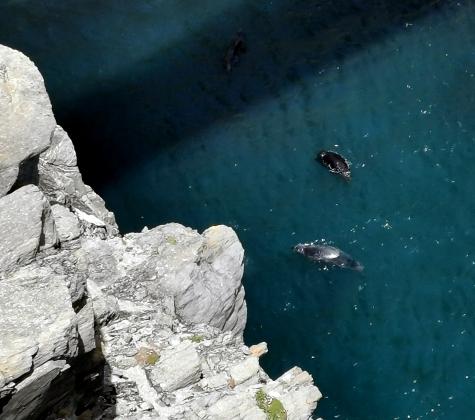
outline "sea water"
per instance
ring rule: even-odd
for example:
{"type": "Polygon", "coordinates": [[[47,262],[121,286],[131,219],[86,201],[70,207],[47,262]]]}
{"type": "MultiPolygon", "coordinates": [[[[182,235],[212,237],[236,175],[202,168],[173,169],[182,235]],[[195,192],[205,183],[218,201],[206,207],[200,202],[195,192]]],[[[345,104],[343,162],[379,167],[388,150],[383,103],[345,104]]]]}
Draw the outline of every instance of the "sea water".
{"type": "Polygon", "coordinates": [[[174,221],[202,230],[215,223],[233,226],[246,249],[244,281],[249,314],[245,337],[247,344],[266,341],[271,351],[260,361],[273,378],[296,365],[310,372],[324,395],[316,413],[326,419],[471,419],[475,410],[475,164],[475,5],[469,1],[312,1],[214,0],[192,1],[136,0],[72,1],[8,0],[0,4],[0,42],[21,49],[36,62],[44,75],[58,120],[74,140],[84,178],[100,193],[114,212],[123,233],[174,221]],[[295,243],[324,239],[351,254],[366,267],[362,273],[321,267],[292,252],[295,243]],[[313,159],[320,149],[336,150],[351,161],[353,178],[349,183],[331,174],[313,159]],[[222,56],[238,30],[245,32],[249,49],[229,75],[223,68],[222,56]]]}

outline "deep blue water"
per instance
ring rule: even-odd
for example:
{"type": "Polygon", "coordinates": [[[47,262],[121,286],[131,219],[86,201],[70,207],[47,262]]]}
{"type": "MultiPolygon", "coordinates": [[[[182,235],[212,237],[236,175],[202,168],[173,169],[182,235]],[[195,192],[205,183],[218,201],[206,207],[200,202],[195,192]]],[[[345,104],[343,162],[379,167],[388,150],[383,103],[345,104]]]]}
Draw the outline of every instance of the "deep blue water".
{"type": "Polygon", "coordinates": [[[59,120],[75,141],[84,178],[102,195],[116,215],[123,233],[175,220],[201,230],[212,224],[225,223],[235,228],[246,249],[245,282],[249,312],[246,342],[268,341],[270,351],[261,362],[273,377],[296,364],[311,372],[324,395],[316,413],[326,419],[473,419],[475,410],[475,230],[472,217],[475,213],[475,4],[469,1],[253,0],[222,1],[106,0],[45,1],[11,0],[0,4],[0,42],[24,50],[42,69],[59,120]],[[290,251],[294,243],[325,238],[358,258],[366,266],[364,273],[322,269],[290,251]],[[327,173],[313,158],[321,148],[337,149],[352,161],[353,179],[349,184],[327,173]],[[239,28],[247,34],[249,50],[231,76],[222,71],[222,55],[239,28]]]}

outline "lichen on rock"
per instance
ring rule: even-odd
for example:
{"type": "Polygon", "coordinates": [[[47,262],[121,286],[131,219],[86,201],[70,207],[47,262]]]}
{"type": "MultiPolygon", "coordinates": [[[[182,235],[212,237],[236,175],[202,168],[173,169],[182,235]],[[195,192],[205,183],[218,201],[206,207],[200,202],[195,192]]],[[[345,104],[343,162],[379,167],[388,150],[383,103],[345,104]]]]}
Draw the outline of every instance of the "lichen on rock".
{"type": "Polygon", "coordinates": [[[267,420],[287,420],[287,414],[285,409],[282,403],[277,399],[273,398],[268,395],[260,388],[256,393],[256,401],[258,406],[266,415],[267,420]]]}

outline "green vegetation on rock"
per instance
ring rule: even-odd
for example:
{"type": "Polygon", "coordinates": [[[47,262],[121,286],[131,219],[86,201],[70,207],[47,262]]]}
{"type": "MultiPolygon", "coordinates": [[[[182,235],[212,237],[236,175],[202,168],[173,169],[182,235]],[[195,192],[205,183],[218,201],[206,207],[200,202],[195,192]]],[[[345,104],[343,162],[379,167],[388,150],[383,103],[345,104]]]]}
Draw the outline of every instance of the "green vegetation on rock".
{"type": "Polygon", "coordinates": [[[204,337],[201,335],[194,335],[191,337],[191,341],[195,343],[199,343],[203,341],[204,337]]]}
{"type": "Polygon", "coordinates": [[[283,405],[279,400],[271,397],[266,394],[263,390],[264,389],[260,389],[256,392],[256,396],[255,396],[258,407],[265,412],[267,420],[287,420],[287,414],[283,405]]]}
{"type": "Polygon", "coordinates": [[[173,236],[168,236],[166,239],[167,243],[171,245],[177,245],[177,241],[175,237],[173,236]]]}
{"type": "Polygon", "coordinates": [[[139,365],[144,366],[151,366],[156,364],[159,359],[160,358],[158,353],[154,350],[149,348],[143,347],[141,347],[135,356],[135,358],[139,364],[139,365]]]}

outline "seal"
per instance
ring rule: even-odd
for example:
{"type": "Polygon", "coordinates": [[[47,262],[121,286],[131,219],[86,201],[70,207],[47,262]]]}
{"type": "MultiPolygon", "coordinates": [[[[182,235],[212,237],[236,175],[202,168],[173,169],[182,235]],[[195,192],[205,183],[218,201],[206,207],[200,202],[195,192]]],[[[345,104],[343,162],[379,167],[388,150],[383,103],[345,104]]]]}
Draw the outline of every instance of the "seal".
{"type": "Polygon", "coordinates": [[[345,179],[349,181],[351,179],[350,162],[338,153],[331,151],[321,151],[316,158],[322,165],[329,169],[330,172],[337,174],[341,176],[345,179]]]}
{"type": "Polygon", "coordinates": [[[361,263],[356,260],[351,256],[338,248],[324,244],[307,243],[303,244],[298,244],[294,247],[294,251],[303,255],[309,259],[316,262],[353,270],[358,271],[363,271],[364,267],[361,263]]]}
{"type": "Polygon", "coordinates": [[[238,31],[235,38],[234,38],[225,55],[224,60],[224,66],[227,72],[231,72],[232,68],[238,64],[241,55],[245,53],[247,50],[244,33],[242,31],[238,31]]]}

